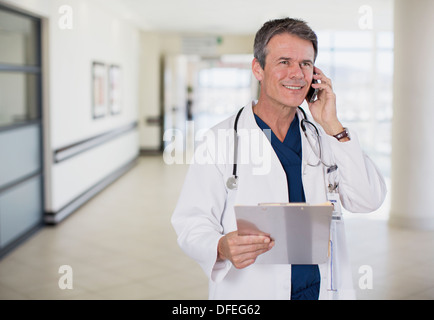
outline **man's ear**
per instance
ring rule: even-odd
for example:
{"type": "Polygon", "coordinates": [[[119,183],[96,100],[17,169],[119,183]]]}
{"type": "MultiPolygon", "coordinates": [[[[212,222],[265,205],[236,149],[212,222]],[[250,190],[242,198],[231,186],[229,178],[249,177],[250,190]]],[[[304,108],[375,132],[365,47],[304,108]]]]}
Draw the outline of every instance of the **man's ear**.
{"type": "Polygon", "coordinates": [[[255,57],[252,62],[252,71],[256,79],[260,82],[263,80],[264,72],[264,71],[261,66],[259,62],[255,57]]]}

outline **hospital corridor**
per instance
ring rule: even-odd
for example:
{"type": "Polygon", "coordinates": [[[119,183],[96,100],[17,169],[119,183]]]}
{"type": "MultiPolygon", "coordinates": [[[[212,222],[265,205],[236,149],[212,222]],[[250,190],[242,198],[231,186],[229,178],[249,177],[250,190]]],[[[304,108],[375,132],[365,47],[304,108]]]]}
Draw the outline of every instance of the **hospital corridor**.
{"type": "MultiPolygon", "coordinates": [[[[242,108],[260,102],[265,90],[253,68],[255,34],[266,21],[291,17],[304,20],[317,34],[318,44],[315,68],[332,80],[330,86],[335,94],[337,115],[345,130],[338,135],[324,138],[314,126],[318,138],[302,146],[312,150],[315,166],[308,159],[306,167],[328,166],[327,174],[340,167],[325,165],[323,147],[327,138],[341,140],[340,134],[358,144],[383,179],[387,192],[380,207],[371,213],[352,213],[343,207],[342,217],[330,216],[344,225],[352,281],[356,300],[434,300],[434,198],[432,194],[434,146],[429,139],[434,117],[433,98],[429,75],[424,70],[434,70],[434,46],[432,42],[434,2],[430,0],[409,1],[403,0],[307,0],[304,6],[292,0],[249,1],[249,5],[240,0],[203,1],[67,0],[0,0],[0,300],[209,300],[209,278],[199,264],[179,245],[172,218],[180,196],[186,192],[190,164],[199,167],[216,154],[200,148],[211,141],[209,129],[235,115],[242,108]]],[[[188,205],[197,211],[208,199],[216,202],[220,194],[211,192],[215,181],[208,181],[205,173],[197,180],[188,205]]],[[[238,130],[235,135],[223,133],[224,147],[234,145],[234,163],[239,162],[240,182],[245,174],[243,153],[238,154],[238,130]]],[[[202,224],[221,219],[222,231],[224,217],[219,218],[211,202],[209,215],[202,224]]],[[[304,92],[301,107],[314,118],[304,92]]],[[[290,90],[303,90],[305,85],[297,87],[278,84],[290,90]]],[[[214,163],[223,177],[222,163],[214,163]]],[[[225,193],[236,192],[231,190],[228,179],[225,193]]],[[[226,199],[222,211],[232,204],[226,199]]],[[[368,182],[375,184],[366,172],[368,182]]],[[[220,247],[215,251],[220,260],[220,247]]]]}
{"type": "MultiPolygon", "coordinates": [[[[24,243],[0,262],[1,299],[110,299],[201,300],[208,298],[208,280],[196,262],[186,256],[177,245],[176,236],[170,224],[170,219],[186,170],[184,165],[166,165],[159,156],[140,157],[135,167],[83,206],[73,215],[56,227],[46,227],[24,243]],[[58,283],[61,276],[58,268],[63,265],[70,265],[73,271],[73,289],[60,290],[58,283]]],[[[432,232],[422,232],[389,227],[382,211],[365,216],[357,215],[346,220],[347,232],[354,281],[358,299],[434,299],[434,279],[430,271],[434,266],[434,236],[432,232]],[[373,270],[372,286],[367,288],[363,277],[366,273],[366,265],[373,270]]],[[[380,210],[387,211],[386,206],[380,210]]]]}

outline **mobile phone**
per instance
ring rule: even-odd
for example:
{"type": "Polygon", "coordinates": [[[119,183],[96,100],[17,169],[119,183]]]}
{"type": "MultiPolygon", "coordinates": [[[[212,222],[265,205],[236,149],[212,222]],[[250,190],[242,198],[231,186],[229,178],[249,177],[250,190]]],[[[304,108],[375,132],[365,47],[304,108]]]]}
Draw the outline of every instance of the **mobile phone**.
{"type": "MultiPolygon", "coordinates": [[[[316,100],[318,92],[319,89],[317,87],[316,89],[311,86],[306,96],[306,100],[310,103],[312,103],[316,100]]],[[[315,78],[314,80],[313,78],[312,83],[318,83],[318,82],[315,78]]]]}

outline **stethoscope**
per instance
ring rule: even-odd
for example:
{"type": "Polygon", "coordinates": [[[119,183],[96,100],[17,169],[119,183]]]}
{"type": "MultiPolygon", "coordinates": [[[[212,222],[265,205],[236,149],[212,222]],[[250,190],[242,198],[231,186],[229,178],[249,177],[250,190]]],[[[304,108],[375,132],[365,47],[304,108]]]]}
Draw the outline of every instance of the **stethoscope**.
{"type": "Polygon", "coordinates": [[[228,178],[226,184],[229,190],[236,190],[238,186],[237,165],[238,142],[237,127],[239,118],[244,108],[243,106],[238,112],[235,119],[234,126],[234,156],[233,171],[232,176],[228,178]]]}
{"type": "MultiPolygon", "coordinates": [[[[305,136],[312,150],[318,159],[316,164],[307,164],[310,166],[316,167],[322,164],[327,168],[327,174],[337,170],[337,164],[330,165],[325,163],[322,158],[322,148],[321,139],[318,128],[312,122],[308,120],[305,111],[300,107],[298,107],[301,111],[303,115],[303,119],[301,120],[300,125],[305,136]],[[316,148],[312,145],[307,133],[306,125],[311,126],[315,134],[319,149],[318,153],[316,152],[316,148]]],[[[232,176],[228,177],[226,184],[229,190],[236,190],[238,186],[237,165],[238,141],[237,129],[238,123],[239,118],[244,108],[241,108],[238,112],[235,119],[234,126],[234,159],[232,176]]]]}

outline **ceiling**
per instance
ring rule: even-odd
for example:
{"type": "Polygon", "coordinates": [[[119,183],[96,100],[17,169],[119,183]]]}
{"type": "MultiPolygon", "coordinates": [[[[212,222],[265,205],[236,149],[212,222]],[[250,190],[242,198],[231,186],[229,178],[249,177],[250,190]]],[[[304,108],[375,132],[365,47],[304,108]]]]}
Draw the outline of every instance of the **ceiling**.
{"type": "Polygon", "coordinates": [[[355,30],[360,29],[359,22],[364,23],[371,13],[374,30],[393,30],[393,0],[257,0],[97,0],[103,5],[108,7],[144,30],[168,32],[225,34],[254,34],[264,22],[270,19],[288,16],[305,20],[315,30],[328,30],[332,29],[347,30],[355,30]]]}

